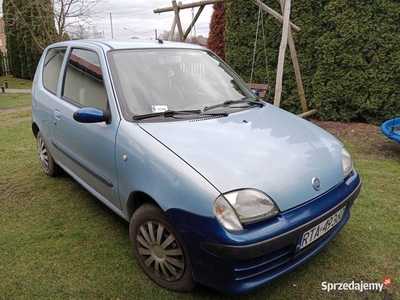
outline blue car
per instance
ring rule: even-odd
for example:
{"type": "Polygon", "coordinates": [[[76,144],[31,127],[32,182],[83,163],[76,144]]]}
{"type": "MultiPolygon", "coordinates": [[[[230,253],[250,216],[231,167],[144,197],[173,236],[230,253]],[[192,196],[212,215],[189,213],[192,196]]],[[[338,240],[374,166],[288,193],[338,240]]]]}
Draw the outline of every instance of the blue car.
{"type": "Polygon", "coordinates": [[[145,274],[161,286],[176,291],[190,291],[199,283],[226,293],[241,293],[253,290],[292,270],[323,249],[338,233],[349,219],[351,208],[361,189],[360,177],[353,167],[352,159],[341,142],[327,132],[305,120],[260,100],[234,72],[212,52],[200,46],[159,41],[80,40],[56,43],[46,48],[38,65],[32,88],[32,130],[36,138],[41,166],[46,175],[56,176],[62,169],[117,214],[130,223],[130,237],[133,253],[145,274]]]}

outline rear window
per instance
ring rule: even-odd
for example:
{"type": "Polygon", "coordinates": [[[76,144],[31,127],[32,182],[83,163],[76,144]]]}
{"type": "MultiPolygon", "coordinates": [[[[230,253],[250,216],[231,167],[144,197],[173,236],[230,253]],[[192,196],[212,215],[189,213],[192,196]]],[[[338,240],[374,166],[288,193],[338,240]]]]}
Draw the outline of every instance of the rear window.
{"type": "Polygon", "coordinates": [[[54,94],[58,93],[57,92],[57,88],[60,75],[61,66],[65,55],[66,49],[50,49],[45,57],[45,61],[43,71],[43,86],[49,91],[54,94]]]}

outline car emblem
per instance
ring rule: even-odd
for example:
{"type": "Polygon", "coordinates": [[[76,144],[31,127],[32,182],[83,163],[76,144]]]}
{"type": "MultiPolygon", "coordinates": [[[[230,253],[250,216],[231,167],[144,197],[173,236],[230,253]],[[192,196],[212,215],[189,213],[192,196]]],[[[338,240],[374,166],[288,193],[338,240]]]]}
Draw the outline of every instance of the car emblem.
{"type": "Polygon", "coordinates": [[[315,177],[313,178],[312,179],[312,185],[315,190],[318,191],[321,189],[321,184],[320,180],[316,177],[315,177]]]}

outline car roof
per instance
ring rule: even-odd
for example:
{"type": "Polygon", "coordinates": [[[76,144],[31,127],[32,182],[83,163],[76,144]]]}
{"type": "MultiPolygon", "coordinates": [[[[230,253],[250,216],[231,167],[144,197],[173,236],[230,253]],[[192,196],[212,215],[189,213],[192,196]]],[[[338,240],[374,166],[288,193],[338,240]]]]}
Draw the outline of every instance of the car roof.
{"type": "Polygon", "coordinates": [[[117,49],[153,49],[158,47],[163,48],[191,49],[203,49],[205,48],[197,45],[179,42],[173,42],[160,40],[151,40],[129,39],[120,40],[114,39],[87,39],[83,40],[72,40],[68,41],[60,42],[50,45],[50,47],[63,47],[68,46],[83,47],[92,45],[96,45],[102,47],[105,51],[117,49]]]}

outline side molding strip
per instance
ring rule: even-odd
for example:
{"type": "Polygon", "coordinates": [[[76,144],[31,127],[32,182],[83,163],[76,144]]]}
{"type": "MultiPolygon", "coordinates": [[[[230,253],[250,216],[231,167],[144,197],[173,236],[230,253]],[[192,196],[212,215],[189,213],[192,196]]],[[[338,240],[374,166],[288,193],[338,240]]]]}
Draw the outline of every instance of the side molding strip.
{"type": "Polygon", "coordinates": [[[61,146],[56,142],[52,139],[52,144],[59,150],[68,157],[76,163],[87,171],[98,179],[109,187],[113,187],[113,183],[107,178],[101,174],[79,159],[67,150],[61,146]]]}

